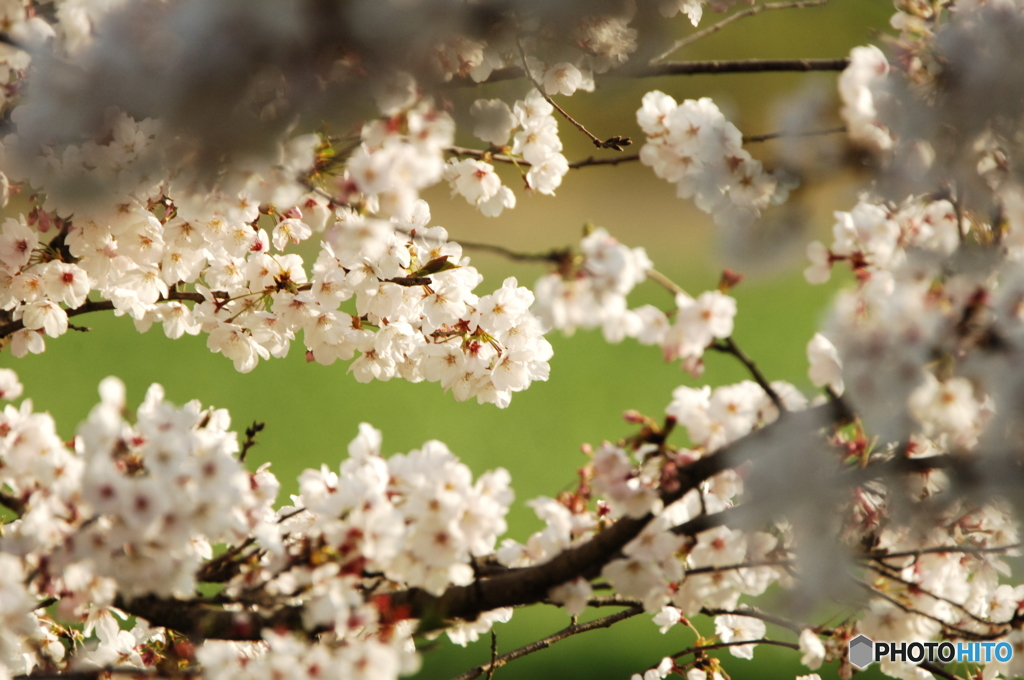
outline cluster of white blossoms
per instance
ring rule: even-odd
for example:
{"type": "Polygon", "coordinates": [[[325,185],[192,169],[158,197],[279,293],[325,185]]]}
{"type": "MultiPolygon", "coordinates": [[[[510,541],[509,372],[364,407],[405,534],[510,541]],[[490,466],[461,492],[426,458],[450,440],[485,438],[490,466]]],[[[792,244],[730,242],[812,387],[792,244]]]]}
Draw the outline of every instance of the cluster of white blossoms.
{"type": "Polygon", "coordinates": [[[686,100],[680,105],[670,96],[658,91],[646,93],[637,114],[637,122],[648,138],[640,153],[641,162],[651,167],[657,176],[676,185],[679,198],[693,199],[698,208],[712,215],[717,225],[749,226],[770,204],[783,202],[788,194],[788,185],[763,168],[761,162],[753,158],[743,147],[743,136],[735,126],[728,121],[711,99],[686,100]]]}
{"type": "MultiPolygon", "coordinates": [[[[326,469],[305,471],[300,478],[300,493],[292,499],[296,507],[306,509],[284,525],[291,537],[301,535],[328,546],[343,546],[339,568],[343,572],[352,568],[381,573],[386,579],[400,586],[421,588],[440,595],[449,585],[466,585],[473,580],[472,558],[485,556],[493,552],[497,537],[506,531],[505,515],[513,498],[508,471],[500,468],[473,481],[471,472],[440,441],[429,441],[420,449],[385,459],[380,455],[381,433],[364,423],[357,438],[349,446],[349,454],[337,474],[326,469]]],[[[326,590],[315,597],[335,597],[326,590]]]]}
{"type": "Polygon", "coordinates": [[[847,262],[854,273],[864,279],[875,277],[888,278],[907,261],[907,249],[921,249],[948,256],[959,247],[961,238],[959,222],[955,207],[947,200],[910,197],[901,206],[890,206],[864,195],[850,212],[837,211],[832,231],[833,243],[827,247],[821,241],[813,241],[807,245],[807,254],[812,264],[804,271],[808,283],[819,284],[829,280],[835,262],[847,262]]]}
{"type": "Polygon", "coordinates": [[[675,307],[667,312],[649,304],[633,309],[628,308],[627,296],[654,267],[643,248],[627,248],[602,228],[596,228],[581,240],[581,256],[560,263],[559,270],[543,276],[534,287],[537,300],[533,310],[547,327],[560,330],[570,336],[578,328],[601,328],[606,341],[616,343],[634,337],[640,344],[661,346],[666,361],[681,360],[683,368],[697,375],[701,372],[703,355],[710,343],[731,336],[737,308],[735,299],[718,290],[706,291],[695,298],[684,292],[675,293],[675,307]]]}
{"type": "MultiPolygon", "coordinates": [[[[542,194],[553,195],[569,168],[568,162],[562,153],[562,143],[558,135],[558,124],[553,114],[554,108],[534,89],[525,99],[517,101],[512,109],[500,99],[478,100],[469,109],[475,120],[474,135],[491,143],[492,147],[508,150],[512,155],[524,161],[521,165],[530,167],[524,176],[527,188],[542,194]],[[510,136],[518,128],[511,147],[506,146],[510,136]]],[[[503,184],[490,163],[473,159],[450,159],[444,169],[444,178],[448,181],[453,195],[461,195],[472,205],[478,207],[485,216],[496,217],[506,208],[514,208],[516,204],[515,194],[503,184]]]]}
{"type": "Polygon", "coordinates": [[[366,639],[325,640],[315,644],[288,634],[268,632],[265,641],[258,643],[241,643],[213,640],[208,640],[196,649],[195,659],[204,669],[206,677],[223,678],[227,680],[270,680],[284,676],[301,680],[315,680],[319,679],[388,680],[415,673],[420,665],[408,627],[404,621],[401,625],[387,626],[388,634],[366,639]]]}
{"type": "Polygon", "coordinates": [[[404,85],[405,96],[391,96],[398,103],[380,102],[386,116],[364,124],[361,134],[362,143],[346,161],[347,176],[339,183],[344,190],[348,179],[360,195],[348,197],[349,202],[365,204],[371,212],[390,217],[404,217],[411,213],[420,190],[438,183],[444,175],[444,150],[452,144],[455,131],[454,121],[446,112],[437,109],[429,100],[417,100],[415,81],[410,80],[404,85]]]}
{"type": "MultiPolygon", "coordinates": [[[[755,382],[748,380],[712,389],[709,385],[699,389],[681,385],[673,393],[673,399],[665,412],[686,428],[691,443],[705,452],[714,451],[749,434],[754,429],[776,420],[779,415],[778,409],[763,388],[755,382]]],[[[788,412],[805,409],[808,404],[806,397],[793,385],[784,381],[774,381],[770,385],[788,412]]]]}
{"type": "Polygon", "coordinates": [[[611,342],[621,341],[626,335],[638,333],[635,329],[637,317],[628,310],[626,298],[636,285],[645,279],[646,272],[654,267],[643,248],[629,248],[616,240],[604,228],[597,228],[582,239],[580,246],[582,261],[568,272],[552,272],[540,278],[534,286],[536,301],[534,311],[546,326],[570,335],[578,328],[602,327],[605,338],[611,342]]]}
{"type": "MultiPolygon", "coordinates": [[[[99,644],[78,649],[82,661],[103,666],[124,659],[152,635],[110,631],[106,621],[116,596],[131,597],[149,593],[190,597],[195,591],[200,563],[211,558],[213,544],[240,542],[276,522],[273,506],[279,483],[265,468],[250,474],[234,455],[240,450],[225,410],[204,409],[195,401],[180,409],[164,402],[160,386],[152,386],[132,423],[125,420],[124,386],[110,377],[100,385],[101,401],[81,426],[70,449],[62,443],[49,414],[34,413],[30,399],[17,408],[8,405],[0,417],[0,488],[7,495],[5,505],[18,507],[17,518],[6,522],[0,535],[0,560],[4,564],[5,584],[0,603],[0,672],[29,673],[35,665],[59,663],[66,653],[39,601],[51,597],[59,598],[58,615],[65,620],[87,622],[85,636],[97,627],[99,644]]],[[[7,399],[17,396],[17,378],[4,371],[7,399]]]]}
{"type": "Polygon", "coordinates": [[[204,409],[195,401],[180,409],[164,402],[162,389],[154,384],[139,408],[135,424],[124,420],[124,386],[112,377],[101,384],[101,401],[78,431],[72,452],[57,439],[50,415],[33,413],[31,401],[26,400],[18,410],[8,406],[2,417],[4,437],[0,450],[3,472],[0,479],[24,508],[18,519],[4,526],[4,550],[48,555],[42,571],[54,592],[68,592],[63,604],[69,608],[110,605],[115,583],[118,592],[131,596],[146,593],[187,596],[196,588],[195,572],[201,561],[211,557],[213,543],[241,541],[275,518],[272,508],[279,488],[276,479],[264,469],[250,474],[236,458],[238,446],[226,411],[204,409]]]}
{"type": "Polygon", "coordinates": [[[839,77],[838,86],[841,99],[843,103],[840,113],[847,126],[847,134],[850,140],[873,151],[887,151],[893,147],[893,139],[888,129],[880,123],[876,101],[879,95],[878,84],[885,79],[889,71],[889,65],[885,56],[879,48],[873,45],[854,48],[850,54],[850,64],[839,77]]]}

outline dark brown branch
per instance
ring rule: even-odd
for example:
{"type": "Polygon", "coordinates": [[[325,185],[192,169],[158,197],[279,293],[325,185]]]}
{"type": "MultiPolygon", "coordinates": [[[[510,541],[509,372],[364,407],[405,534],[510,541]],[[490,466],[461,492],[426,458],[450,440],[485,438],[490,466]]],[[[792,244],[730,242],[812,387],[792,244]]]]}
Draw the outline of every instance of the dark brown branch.
{"type": "Polygon", "coordinates": [[[20,517],[26,511],[26,503],[12,494],[0,490],[0,504],[13,512],[20,517]]]}
{"type": "MultiPolygon", "coordinates": [[[[836,58],[834,59],[763,59],[674,62],[662,63],[631,71],[623,69],[621,75],[632,77],[655,77],[660,76],[741,73],[834,71],[843,71],[849,64],[849,58],[836,58]]],[[[617,71],[608,75],[619,75],[617,71]]]]}
{"type": "Polygon", "coordinates": [[[708,348],[734,356],[745,366],[757,383],[766,393],[778,410],[780,415],[786,414],[787,410],[781,398],[764,375],[757,366],[736,344],[733,338],[730,337],[714,342],[708,348]]]}
{"type": "MultiPolygon", "coordinates": [[[[594,576],[648,525],[654,515],[648,514],[640,518],[622,518],[585,543],[564,551],[546,563],[519,569],[510,569],[488,578],[481,578],[466,586],[451,586],[439,597],[418,589],[391,594],[392,607],[407,607],[411,618],[439,621],[455,618],[474,621],[481,613],[503,607],[527,605],[545,601],[549,590],[580,576],[594,576]]],[[[130,600],[118,599],[117,606],[130,614],[142,617],[154,625],[210,639],[259,640],[263,630],[281,627],[296,631],[302,631],[302,607],[284,606],[262,613],[255,611],[224,611],[208,600],[184,600],[147,596],[130,600]]],[[[810,434],[825,424],[843,421],[848,415],[841,402],[832,402],[792,414],[679,469],[672,492],[662,493],[662,503],[671,504],[715,474],[747,462],[783,440],[789,440],[793,430],[810,434]]]]}
{"type": "Polygon", "coordinates": [[[571,625],[551,635],[524,646],[498,657],[491,662],[474,668],[452,679],[455,680],[471,680],[502,666],[511,661],[547,648],[560,641],[580,633],[598,629],[607,628],[618,622],[643,613],[643,606],[634,606],[620,612],[585,623],[571,625]]]}
{"type": "Polygon", "coordinates": [[[244,462],[250,449],[257,444],[256,437],[265,427],[265,423],[254,421],[252,425],[245,430],[246,439],[243,443],[239,455],[239,461],[244,462]]]}
{"type": "MultiPolygon", "coordinates": [[[[157,668],[109,667],[60,671],[38,671],[28,674],[13,676],[13,680],[96,680],[107,675],[124,675],[151,678],[164,676],[171,677],[170,674],[161,673],[157,668]]],[[[186,671],[179,671],[174,677],[181,677],[186,671]]]]}
{"type": "Polygon", "coordinates": [[[189,636],[197,635],[209,639],[248,641],[262,640],[262,631],[280,628],[296,632],[304,631],[301,607],[281,607],[272,613],[264,615],[249,611],[238,612],[212,607],[203,601],[146,596],[129,600],[117,598],[115,606],[132,615],[143,618],[155,626],[168,628],[189,636]]]}
{"type": "MultiPolygon", "coordinates": [[[[89,300],[77,308],[65,310],[68,317],[71,318],[83,314],[99,311],[110,311],[114,309],[113,303],[108,300],[95,301],[89,300]]],[[[199,293],[171,291],[167,298],[162,298],[158,301],[166,301],[170,300],[183,301],[202,302],[206,299],[199,293]]],[[[0,326],[0,338],[6,337],[24,328],[22,319],[0,326]]],[[[214,297],[227,297],[226,293],[213,292],[214,297]]]]}
{"type": "Polygon", "coordinates": [[[433,281],[428,277],[420,277],[409,276],[405,277],[396,277],[384,280],[381,282],[392,283],[402,286],[409,287],[428,285],[433,281]]]}
{"type": "MultiPolygon", "coordinates": [[[[716,60],[680,62],[670,62],[630,69],[628,66],[605,74],[605,77],[617,76],[642,78],[675,75],[688,75],[734,73],[835,71],[844,70],[849,64],[848,57],[834,59],[772,59],[716,60]]],[[[516,66],[495,70],[484,83],[496,82],[524,77],[523,68],[516,66]]],[[[466,78],[452,80],[450,86],[476,86],[481,84],[466,78]]]]}
{"type": "Polygon", "coordinates": [[[197,581],[204,583],[225,583],[238,574],[241,568],[239,557],[244,550],[255,543],[255,539],[250,537],[238,545],[230,548],[216,557],[204,563],[196,575],[197,581]]]}
{"type": "MultiPolygon", "coordinates": [[[[98,311],[109,311],[114,309],[113,303],[109,301],[95,301],[89,300],[77,308],[66,310],[68,318],[73,317],[83,314],[98,311]]],[[[24,328],[23,320],[19,319],[8,323],[0,327],[0,338],[7,337],[24,328]]]]}
{"type": "Polygon", "coordinates": [[[827,0],[809,0],[805,1],[763,4],[736,13],[723,19],[718,22],[677,41],[664,52],[649,61],[652,65],[662,61],[674,52],[694,42],[717,32],[734,22],[760,13],[765,11],[795,8],[806,8],[826,5],[827,0]]]}
{"type": "Polygon", "coordinates": [[[614,166],[623,163],[632,162],[640,160],[639,154],[626,154],[626,155],[604,158],[596,158],[592,156],[581,160],[570,162],[568,167],[571,169],[577,169],[594,166],[614,166]]]}

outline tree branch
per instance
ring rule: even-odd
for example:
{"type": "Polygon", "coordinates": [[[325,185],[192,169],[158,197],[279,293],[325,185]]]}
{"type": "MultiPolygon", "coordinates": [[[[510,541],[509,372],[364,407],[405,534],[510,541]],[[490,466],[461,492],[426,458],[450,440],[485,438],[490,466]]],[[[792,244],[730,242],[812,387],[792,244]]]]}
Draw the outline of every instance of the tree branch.
{"type": "MultiPolygon", "coordinates": [[[[850,64],[848,58],[836,58],[834,59],[757,59],[735,60],[715,60],[680,62],[669,62],[632,68],[626,67],[607,73],[605,77],[625,77],[642,78],[675,75],[689,75],[735,73],[842,71],[850,64]]],[[[468,78],[453,79],[448,86],[474,86],[524,77],[523,68],[516,66],[494,70],[486,81],[478,83],[468,78]]]]}
{"type": "Polygon", "coordinates": [[[757,383],[766,393],[778,410],[781,416],[788,411],[781,398],[764,375],[757,366],[755,362],[751,359],[740,349],[732,338],[728,337],[723,340],[715,341],[708,348],[734,356],[745,366],[757,383]]]}
{"type": "MultiPolygon", "coordinates": [[[[99,311],[109,311],[114,309],[112,301],[97,301],[89,300],[77,308],[73,309],[65,310],[69,318],[88,313],[99,311]]],[[[24,328],[23,320],[19,319],[8,323],[0,327],[0,338],[6,337],[24,328]]]]}
{"type": "Polygon", "coordinates": [[[26,507],[26,503],[12,494],[0,490],[0,504],[13,512],[20,517],[25,511],[26,507]]]}
{"type": "Polygon", "coordinates": [[[650,60],[651,66],[661,62],[674,52],[694,42],[717,32],[734,22],[766,11],[795,8],[802,8],[822,6],[827,4],[827,0],[808,0],[805,1],[763,4],[736,13],[720,21],[677,41],[664,52],[650,60]]]}
{"type": "Polygon", "coordinates": [[[500,245],[456,240],[459,245],[465,250],[474,250],[493,253],[516,261],[560,263],[567,257],[571,256],[571,252],[567,249],[554,249],[546,253],[522,253],[512,250],[500,245]]]}
{"type": "Polygon", "coordinates": [[[757,135],[743,136],[743,143],[758,143],[781,138],[793,138],[817,136],[822,136],[832,134],[846,133],[846,126],[838,126],[836,127],[817,130],[801,131],[781,131],[757,135]]]}
{"type": "MultiPolygon", "coordinates": [[[[543,601],[550,589],[580,576],[595,573],[644,529],[654,516],[649,514],[639,518],[624,517],[585,543],[566,550],[543,564],[513,570],[464,586],[452,586],[439,597],[418,589],[395,593],[392,597],[395,606],[409,606],[412,618],[459,619],[474,620],[480,613],[503,607],[525,605],[543,601]]],[[[671,493],[663,493],[662,500],[665,506],[674,502],[715,474],[742,464],[762,453],[794,429],[810,432],[826,424],[845,420],[849,415],[841,402],[832,402],[780,419],[680,469],[676,478],[678,483],[671,493]]]]}
{"type": "MultiPolygon", "coordinates": [[[[843,71],[849,64],[849,58],[836,58],[834,59],[762,59],[673,62],[660,63],[631,71],[624,69],[621,75],[629,77],[654,77],[676,75],[689,75],[739,73],[788,72],[843,71]]],[[[620,75],[616,71],[608,75],[620,75]]]]}
{"type": "Polygon", "coordinates": [[[189,636],[199,635],[203,638],[242,641],[261,641],[263,631],[279,628],[299,632],[304,630],[301,607],[286,606],[266,615],[251,611],[229,611],[213,607],[202,601],[165,598],[150,595],[129,600],[118,597],[115,602],[116,607],[128,613],[145,619],[154,626],[169,628],[189,636]]]}
{"type": "Polygon", "coordinates": [[[628,137],[616,136],[605,140],[601,140],[590,132],[580,123],[571,116],[551,98],[529,70],[526,52],[521,40],[517,38],[517,44],[523,66],[523,72],[541,96],[570,123],[588,137],[597,148],[622,151],[623,147],[631,145],[632,141],[628,137]]]}
{"type": "MultiPolygon", "coordinates": [[[[126,675],[151,678],[156,677],[171,676],[171,674],[161,673],[158,669],[150,667],[144,668],[139,668],[124,666],[107,666],[98,668],[61,671],[37,671],[33,673],[13,676],[13,680],[96,680],[107,675],[126,675]]],[[[182,677],[188,675],[187,671],[181,670],[173,677],[182,677]]]]}
{"type": "Polygon", "coordinates": [[[472,680],[485,673],[489,673],[515,659],[537,652],[571,636],[597,629],[607,628],[618,622],[643,613],[643,606],[633,606],[622,611],[582,624],[574,624],[551,635],[524,646],[498,657],[491,662],[471,669],[451,680],[472,680]]]}
{"type": "MultiPolygon", "coordinates": [[[[624,517],[586,542],[564,551],[545,563],[524,568],[507,570],[490,577],[482,577],[467,586],[451,586],[440,597],[415,588],[390,594],[392,607],[407,607],[410,618],[438,621],[449,619],[475,620],[481,613],[504,607],[527,605],[545,601],[551,588],[583,575],[594,575],[644,529],[654,516],[649,513],[641,518],[624,517]]],[[[301,606],[284,606],[262,613],[258,611],[226,611],[207,601],[146,596],[129,600],[117,598],[116,606],[155,625],[178,631],[186,635],[199,635],[210,639],[259,640],[263,630],[281,627],[296,631],[303,630],[301,606]]],[[[752,460],[795,430],[810,433],[825,424],[844,421],[849,415],[841,402],[830,402],[776,421],[679,469],[673,491],[661,494],[665,506],[674,502],[715,474],[752,460]]],[[[707,521],[703,516],[691,522],[707,521]]]]}

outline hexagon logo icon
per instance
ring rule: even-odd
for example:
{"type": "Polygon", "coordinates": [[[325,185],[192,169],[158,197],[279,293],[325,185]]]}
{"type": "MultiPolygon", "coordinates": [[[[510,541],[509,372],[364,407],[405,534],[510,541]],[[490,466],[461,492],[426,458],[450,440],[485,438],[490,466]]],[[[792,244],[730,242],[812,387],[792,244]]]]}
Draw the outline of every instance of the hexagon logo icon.
{"type": "Polygon", "coordinates": [[[859,669],[863,669],[872,663],[874,654],[874,644],[872,640],[864,635],[859,635],[848,642],[848,654],[851,664],[859,669]]]}

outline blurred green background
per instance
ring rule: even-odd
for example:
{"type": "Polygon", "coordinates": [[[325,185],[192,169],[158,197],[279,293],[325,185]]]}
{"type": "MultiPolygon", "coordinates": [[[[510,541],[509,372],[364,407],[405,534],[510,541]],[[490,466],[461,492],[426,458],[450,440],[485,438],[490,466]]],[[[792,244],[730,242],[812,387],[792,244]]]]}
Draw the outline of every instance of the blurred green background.
{"type": "MultiPolygon", "coordinates": [[[[540,526],[524,501],[568,488],[585,459],[578,450],[582,443],[617,439],[632,432],[620,415],[629,408],[659,417],[679,384],[723,384],[747,378],[741,366],[725,357],[708,355],[706,373],[699,381],[664,363],[657,348],[606,344],[597,331],[550,337],[555,349],[550,379],[514,396],[508,409],[455,401],[435,384],[355,383],[344,362],[328,367],[305,363],[301,346],[294,346],[288,359],[262,362],[252,374],[237,374],[229,361],[206,350],[204,337],[168,341],[159,328],[141,336],[126,319],[97,313],[75,320],[94,329],[49,341],[45,354],[19,359],[0,353],[0,365],[16,369],[37,409],[51,411],[67,440],[97,399],[97,383],[109,374],[125,380],[132,406],[139,404],[149,383],[160,382],[175,403],[193,399],[230,410],[238,432],[256,419],[267,424],[248,460],[253,467],[270,460],[287,494],[297,490],[295,478],[304,469],[325,463],[335,469],[362,420],[383,430],[385,452],[407,451],[430,439],[441,439],[477,473],[499,466],[509,469],[518,498],[510,517],[510,536],[523,540],[540,526]]],[[[807,391],[805,347],[818,325],[835,287],[810,287],[802,281],[803,248],[810,235],[830,229],[833,210],[851,209],[863,178],[827,165],[843,155],[837,138],[814,138],[797,142],[775,141],[747,147],[770,167],[793,156],[827,161],[805,169],[790,205],[767,217],[761,231],[738,239],[717,233],[709,217],[674,196],[674,189],[638,163],[571,171],[555,198],[523,195],[514,173],[501,168],[506,183],[518,191],[519,205],[496,220],[485,218],[441,186],[428,193],[435,224],[447,227],[453,239],[491,243],[531,252],[578,244],[585,221],[604,227],[629,246],[645,246],[656,267],[695,294],[714,287],[724,266],[748,275],[734,293],[740,305],[734,337],[772,379],[788,379],[807,391]]],[[[710,95],[745,134],[758,134],[780,129],[779,111],[787,115],[818,95],[832,118],[806,120],[815,129],[836,125],[835,73],[765,74],[605,80],[594,94],[579,94],[561,103],[599,136],[626,135],[643,143],[634,115],[644,92],[658,88],[679,100],[710,95]]],[[[886,28],[893,7],[889,1],[833,0],[824,8],[767,12],[738,22],[675,55],[680,59],[793,58],[840,57],[886,28]]],[[[500,678],[625,678],[692,644],[692,635],[679,626],[663,638],[645,615],[609,629],[574,638],[498,670],[500,678]]],[[[505,652],[565,626],[569,618],[559,610],[542,607],[518,611],[511,623],[497,626],[499,652],[505,652]]],[[[809,672],[797,664],[798,653],[759,647],[752,662],[725,656],[725,668],[736,678],[782,677],[809,672]]],[[[489,659],[488,639],[463,650],[442,641],[424,657],[423,678],[448,678],[489,659]]],[[[509,275],[530,286],[545,269],[469,252],[486,279],[479,292],[494,290],[509,275]]],[[[453,94],[457,111],[478,97],[513,99],[525,94],[524,83],[505,83],[453,94]]],[[[592,155],[594,148],[563,121],[559,123],[569,160],[592,155]]],[[[672,304],[664,291],[648,281],[634,293],[630,304],[672,304]]],[[[678,15],[671,26],[680,37],[694,30],[678,15]]],[[[707,11],[701,29],[723,17],[707,11]]],[[[697,624],[709,634],[714,627],[705,620],[697,624]]]]}

